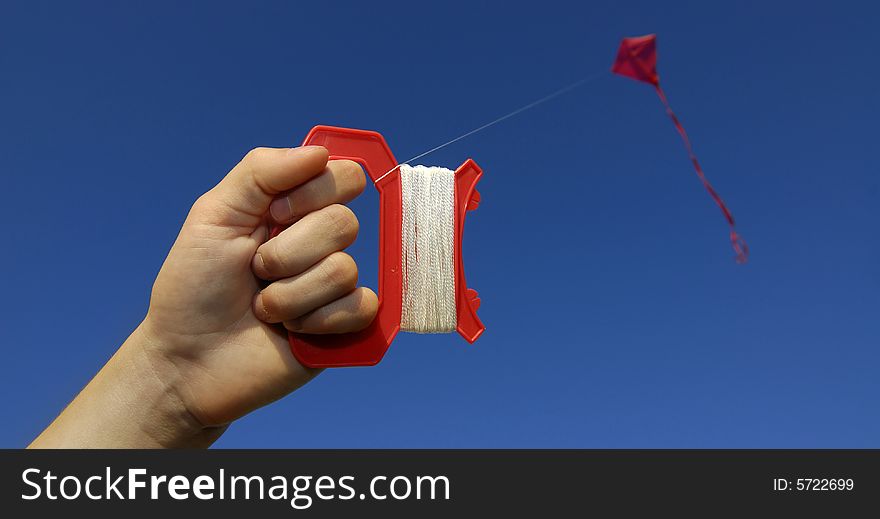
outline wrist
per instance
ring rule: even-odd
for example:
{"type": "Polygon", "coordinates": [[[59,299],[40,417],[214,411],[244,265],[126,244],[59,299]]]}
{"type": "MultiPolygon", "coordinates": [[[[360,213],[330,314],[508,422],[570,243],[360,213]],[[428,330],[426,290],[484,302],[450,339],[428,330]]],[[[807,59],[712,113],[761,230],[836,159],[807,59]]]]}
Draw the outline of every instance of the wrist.
{"type": "Polygon", "coordinates": [[[134,409],[142,409],[142,413],[134,412],[141,421],[140,427],[146,438],[150,438],[155,447],[209,447],[222,433],[226,427],[206,427],[191,410],[185,399],[185,380],[177,365],[169,359],[167,353],[170,349],[149,333],[149,326],[145,320],[132,334],[119,350],[120,370],[125,375],[122,379],[134,377],[139,385],[133,402],[134,409]]]}
{"type": "Polygon", "coordinates": [[[180,376],[172,364],[162,358],[162,349],[147,335],[143,325],[135,330],[100,371],[60,415],[30,446],[36,448],[143,448],[208,447],[222,432],[222,428],[205,428],[188,409],[180,395],[180,376]]]}

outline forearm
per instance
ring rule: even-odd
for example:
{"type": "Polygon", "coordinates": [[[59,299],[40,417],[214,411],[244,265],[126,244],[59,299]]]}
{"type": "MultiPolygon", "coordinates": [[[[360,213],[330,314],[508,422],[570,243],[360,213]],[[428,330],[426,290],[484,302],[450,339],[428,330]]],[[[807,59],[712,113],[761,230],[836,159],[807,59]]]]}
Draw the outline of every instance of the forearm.
{"type": "Polygon", "coordinates": [[[208,447],[222,432],[222,428],[203,428],[182,403],[175,388],[175,373],[161,371],[161,365],[151,359],[142,330],[138,327],[101,370],[40,436],[34,440],[28,448],[135,448],[208,447]]]}

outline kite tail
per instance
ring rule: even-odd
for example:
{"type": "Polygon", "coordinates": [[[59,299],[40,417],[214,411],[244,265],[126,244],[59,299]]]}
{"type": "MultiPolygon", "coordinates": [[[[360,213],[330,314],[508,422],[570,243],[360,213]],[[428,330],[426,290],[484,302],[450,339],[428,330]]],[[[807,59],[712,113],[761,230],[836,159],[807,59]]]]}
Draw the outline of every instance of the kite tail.
{"type": "Polygon", "coordinates": [[[673,111],[663,91],[658,84],[654,84],[656,90],[666,109],[668,115],[672,121],[681,137],[687,150],[689,157],[698,176],[707,191],[721,210],[725,217],[730,228],[730,238],[732,246],[736,254],[736,261],[741,264],[747,262],[749,253],[748,247],[745,241],[736,231],[734,218],[725,203],[706,177],[698,161],[686,132],[684,128],[673,111]]]}

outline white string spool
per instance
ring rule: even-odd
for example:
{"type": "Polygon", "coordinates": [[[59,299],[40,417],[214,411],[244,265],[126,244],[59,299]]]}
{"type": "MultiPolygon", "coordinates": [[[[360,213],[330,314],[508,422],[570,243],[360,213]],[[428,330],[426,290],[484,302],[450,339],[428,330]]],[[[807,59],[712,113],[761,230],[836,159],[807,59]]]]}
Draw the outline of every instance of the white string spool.
{"type": "Polygon", "coordinates": [[[455,192],[454,171],[442,167],[414,166],[402,163],[400,170],[402,189],[402,227],[401,231],[402,251],[402,297],[401,330],[419,333],[445,333],[455,331],[457,323],[455,293],[454,236],[454,202],[455,192]]]}

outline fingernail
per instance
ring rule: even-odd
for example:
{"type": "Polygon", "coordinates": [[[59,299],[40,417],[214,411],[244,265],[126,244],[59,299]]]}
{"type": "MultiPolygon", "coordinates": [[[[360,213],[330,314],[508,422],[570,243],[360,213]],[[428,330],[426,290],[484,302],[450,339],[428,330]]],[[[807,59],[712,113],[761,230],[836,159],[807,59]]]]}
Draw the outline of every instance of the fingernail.
{"type": "Polygon", "coordinates": [[[292,319],[294,320],[285,321],[284,324],[285,328],[293,332],[301,331],[302,327],[301,319],[292,319]]]}
{"type": "Polygon", "coordinates": [[[255,298],[254,305],[257,314],[257,318],[263,321],[268,322],[270,319],[270,315],[263,302],[261,293],[258,293],[255,298]]]}
{"type": "Polygon", "coordinates": [[[269,211],[274,220],[278,222],[285,222],[293,217],[292,207],[288,196],[283,196],[285,197],[275,199],[270,205],[269,211]]]}
{"type": "Polygon", "coordinates": [[[258,251],[255,255],[256,261],[256,265],[257,263],[263,272],[267,272],[267,271],[264,259],[261,253],[261,252],[258,251]]]}

